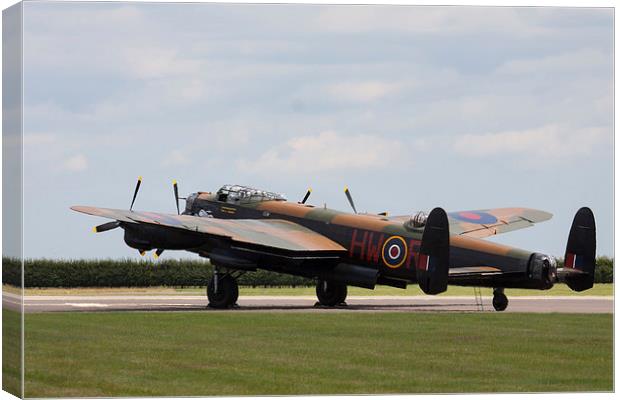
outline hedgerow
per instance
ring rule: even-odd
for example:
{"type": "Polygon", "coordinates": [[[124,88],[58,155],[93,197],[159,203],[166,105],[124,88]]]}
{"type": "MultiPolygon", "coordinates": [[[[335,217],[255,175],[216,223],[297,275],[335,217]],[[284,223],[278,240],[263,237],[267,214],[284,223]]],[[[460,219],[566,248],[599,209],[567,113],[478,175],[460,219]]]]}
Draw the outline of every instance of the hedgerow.
{"type": "MultiPolygon", "coordinates": [[[[133,260],[129,259],[115,260],[82,260],[26,259],[24,263],[24,287],[140,287],[163,286],[185,287],[192,286],[205,286],[213,272],[212,266],[207,262],[199,260],[133,260]]],[[[241,276],[238,281],[241,286],[310,286],[315,283],[311,279],[260,270],[241,276]]],[[[3,258],[2,283],[20,286],[20,263],[18,259],[10,258],[3,258]]]]}
{"type": "MultiPolygon", "coordinates": [[[[61,287],[65,288],[82,287],[136,287],[169,286],[177,287],[204,286],[212,276],[213,268],[208,262],[200,260],[133,260],[129,259],[115,260],[81,260],[26,259],[24,263],[24,287],[61,287]]],[[[241,286],[281,287],[286,286],[314,286],[313,279],[260,270],[242,275],[238,281],[241,286]]],[[[21,286],[21,264],[17,258],[3,258],[2,273],[2,283],[17,286],[21,286]]],[[[595,283],[613,283],[613,259],[608,257],[598,257],[595,275],[595,283]]],[[[558,266],[563,265],[562,259],[558,259],[558,266]]]]}

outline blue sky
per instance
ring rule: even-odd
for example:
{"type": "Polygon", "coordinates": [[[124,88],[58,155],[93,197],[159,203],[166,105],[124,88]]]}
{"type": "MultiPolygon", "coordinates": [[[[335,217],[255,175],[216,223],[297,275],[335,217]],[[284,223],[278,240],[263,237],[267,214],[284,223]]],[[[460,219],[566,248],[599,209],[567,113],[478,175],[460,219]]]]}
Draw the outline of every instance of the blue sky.
{"type": "MultiPolygon", "coordinates": [[[[25,257],[139,257],[123,243],[121,229],[94,236],[89,228],[105,221],[69,211],[73,204],[128,208],[137,175],[145,177],[135,209],[175,212],[171,181],[178,178],[182,193],[213,190],[226,183],[239,183],[285,193],[292,201],[302,197],[308,185],[315,189],[309,201],[338,209],[349,209],[342,188],[349,185],[359,210],[405,214],[440,206],[450,211],[523,205],[552,212],[554,219],[529,229],[496,237],[495,241],[562,256],[573,213],[583,205],[591,206],[597,218],[599,254],[613,255],[613,11],[609,9],[378,6],[89,3],[28,3],[24,4],[24,157],[25,257]]],[[[185,254],[169,252],[166,257],[181,257],[185,254]]]]}

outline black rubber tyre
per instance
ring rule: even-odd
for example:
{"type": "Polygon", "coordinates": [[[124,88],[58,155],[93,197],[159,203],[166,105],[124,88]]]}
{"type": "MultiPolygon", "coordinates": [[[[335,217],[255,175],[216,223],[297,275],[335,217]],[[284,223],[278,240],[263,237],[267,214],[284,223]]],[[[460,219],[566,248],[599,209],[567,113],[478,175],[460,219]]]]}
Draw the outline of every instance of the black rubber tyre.
{"type": "Polygon", "coordinates": [[[505,294],[501,293],[494,293],[493,300],[492,302],[493,306],[496,311],[504,311],[507,307],[509,302],[507,297],[505,294]]]}
{"type": "Polygon", "coordinates": [[[216,308],[230,308],[236,303],[239,294],[237,281],[230,276],[226,275],[219,277],[217,294],[215,291],[215,280],[213,276],[207,285],[207,295],[209,302],[209,307],[216,308]]]}
{"type": "Polygon", "coordinates": [[[347,287],[346,285],[322,280],[318,280],[316,288],[316,292],[318,300],[321,305],[326,306],[332,307],[342,303],[346,300],[347,294],[347,287]]]}

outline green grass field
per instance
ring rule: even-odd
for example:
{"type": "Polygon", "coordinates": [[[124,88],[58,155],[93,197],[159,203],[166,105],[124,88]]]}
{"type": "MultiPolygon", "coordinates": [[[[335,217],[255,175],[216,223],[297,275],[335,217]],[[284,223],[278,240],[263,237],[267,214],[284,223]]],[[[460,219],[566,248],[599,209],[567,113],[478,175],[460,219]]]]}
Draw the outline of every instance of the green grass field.
{"type": "Polygon", "coordinates": [[[20,314],[3,308],[2,313],[2,389],[19,397],[21,391],[21,323],[20,314]]]}
{"type": "Polygon", "coordinates": [[[47,313],[26,315],[26,397],[107,396],[155,396],[296,394],[488,392],[609,391],[613,389],[613,315],[460,313],[430,314],[392,313],[213,313],[195,312],[179,313],[107,312],[103,313],[47,313]]]}
{"type": "MultiPolygon", "coordinates": [[[[152,287],[150,288],[26,288],[26,295],[66,295],[131,294],[135,295],[144,294],[185,294],[189,295],[200,294],[205,294],[205,289],[196,287],[190,288],[178,288],[152,287]]],[[[564,284],[557,284],[550,290],[507,289],[505,293],[509,296],[613,296],[613,284],[596,284],[592,289],[582,292],[574,292],[564,284]]],[[[275,296],[280,295],[293,296],[297,295],[304,296],[315,296],[315,287],[283,287],[279,288],[247,287],[240,287],[240,296],[250,296],[254,295],[275,296]]],[[[384,286],[377,286],[374,290],[352,287],[347,288],[350,296],[365,296],[384,295],[396,296],[400,295],[407,296],[413,296],[424,295],[417,285],[410,285],[406,290],[384,286]]],[[[467,287],[449,286],[448,290],[439,296],[473,296],[473,288],[467,287]]],[[[482,295],[492,296],[492,288],[482,288],[482,295]]],[[[8,285],[4,285],[3,289],[12,292],[19,290],[8,285]]]]}

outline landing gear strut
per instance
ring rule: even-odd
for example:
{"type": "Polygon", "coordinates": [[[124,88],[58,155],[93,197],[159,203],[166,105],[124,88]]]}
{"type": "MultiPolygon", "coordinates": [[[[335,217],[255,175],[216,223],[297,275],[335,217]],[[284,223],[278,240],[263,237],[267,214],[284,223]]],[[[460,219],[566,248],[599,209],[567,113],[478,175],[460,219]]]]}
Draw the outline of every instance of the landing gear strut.
{"type": "Polygon", "coordinates": [[[503,311],[507,308],[508,304],[508,299],[506,295],[504,293],[504,288],[494,288],[493,291],[493,301],[492,301],[494,309],[497,311],[503,311]]]}
{"type": "Polygon", "coordinates": [[[236,303],[238,298],[239,292],[237,280],[229,274],[222,274],[215,270],[213,276],[210,280],[207,287],[207,295],[209,302],[209,307],[221,309],[233,307],[236,303]]]}
{"type": "Polygon", "coordinates": [[[339,305],[346,305],[345,301],[347,296],[347,287],[346,285],[324,280],[318,280],[316,288],[316,292],[318,300],[318,305],[333,307],[339,305]]]}

